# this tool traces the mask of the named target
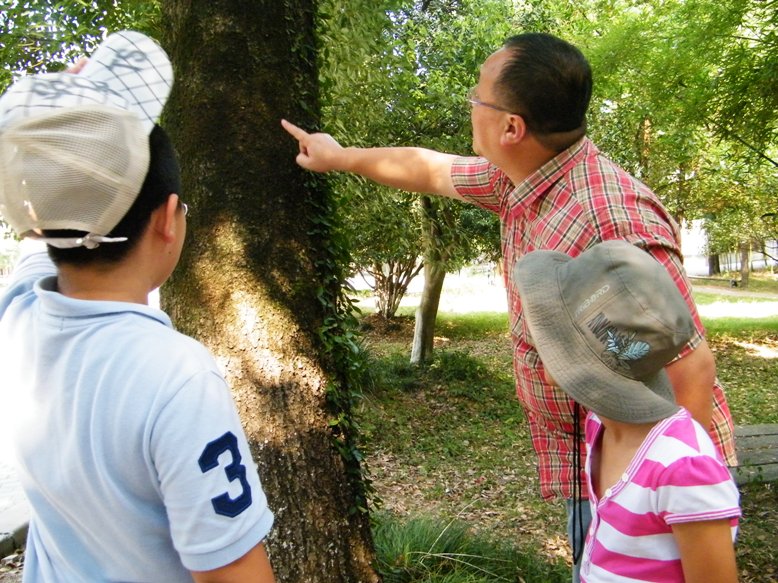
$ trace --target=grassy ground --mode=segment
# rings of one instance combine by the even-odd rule
[[[767,271],[752,272],[749,277],[748,287],[748,291],[755,292],[759,292],[778,293],[778,274],[771,273]],[[724,288],[731,288],[733,280],[740,281],[740,276],[739,272],[728,272],[716,276],[692,278],[693,284],[703,284],[707,286],[712,286]],[[737,288],[740,289],[740,283]]]
[[[564,510],[561,504],[540,501],[534,458],[523,414],[514,394],[507,317],[504,313],[440,314],[435,359],[431,367],[422,372],[407,363],[413,328],[412,316],[406,315],[388,324],[367,316],[363,321],[366,343],[371,355],[372,387],[367,391],[358,415],[366,439],[367,459],[383,508],[377,515],[376,539],[383,571],[388,582],[568,581],[569,553],[565,539]],[[778,316],[762,319],[718,319],[705,321],[736,423],[778,423],[778,358]],[[741,490],[744,515],[737,550],[741,582],[761,582],[777,580],[776,553],[778,546],[778,489],[775,484],[753,484]],[[450,557],[432,544],[429,531],[444,538],[451,529],[463,529],[475,551],[452,552]],[[697,301],[733,301],[733,297],[717,296]],[[513,564],[513,571],[500,570],[507,561]],[[506,559],[506,547],[513,555]]]

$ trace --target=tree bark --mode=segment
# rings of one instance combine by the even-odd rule
[[[740,288],[747,288],[749,283],[750,265],[750,252],[751,246],[749,242],[742,242],[739,244],[740,266]]]
[[[443,232],[454,233],[451,216],[445,208],[440,209],[429,196],[422,196],[420,200],[423,212],[425,256],[424,265],[425,280],[420,305],[416,313],[414,334],[410,362],[417,365],[425,363],[431,358],[434,346],[434,336],[436,320],[446,269],[446,263],[451,255],[451,248],[454,244],[452,240],[444,241]],[[448,231],[444,226],[448,224]]]
[[[708,275],[717,275],[721,273],[720,259],[718,254],[712,254],[708,256]]]
[[[426,262],[424,267],[425,283],[420,304],[416,311],[413,343],[410,363],[415,364],[421,364],[429,360],[433,352],[435,325],[442,289],[446,273],[445,268],[439,263]]]
[[[183,185],[182,199],[191,204],[185,250],[177,271],[162,292],[163,303],[179,329],[201,341],[213,352],[231,386],[275,520],[267,548],[279,583],[377,582],[369,520],[364,508],[365,483],[356,458],[340,455],[352,445],[349,424],[331,424],[332,419],[350,417],[349,399],[332,399],[333,387],[343,388],[344,376],[319,334],[339,308],[318,298],[335,296],[341,282],[333,274],[334,260],[327,229],[330,200],[322,182],[301,171],[294,162],[297,146],[279,125],[281,116],[307,127],[317,126],[319,109],[314,30],[315,4],[314,0],[163,0],[164,40],[177,77],[164,120],[182,161]]]

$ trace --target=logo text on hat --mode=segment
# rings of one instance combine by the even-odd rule
[[[34,79],[31,86],[31,93],[52,101],[54,106],[58,106],[58,102],[62,99],[68,97],[78,97],[85,98],[88,94],[89,100],[94,100],[97,94],[96,91],[104,93],[111,93],[124,101],[124,98],[115,91],[106,83],[102,81],[95,81],[78,77],[78,75],[63,75],[54,81]]]
[[[145,53],[139,50],[133,49],[120,49],[114,56],[114,57],[110,63],[104,63],[107,69],[111,70],[115,75],[120,76],[117,69],[127,69],[134,72],[138,72],[142,69],[140,65],[147,61],[148,59]],[[132,61],[138,63],[138,65],[134,65]]]
[[[575,312],[575,317],[577,317],[580,313],[591,305],[595,301],[601,297],[605,294],[610,290],[610,285],[606,284],[593,293],[592,295],[579,305]]]

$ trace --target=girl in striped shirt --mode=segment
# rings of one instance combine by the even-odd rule
[[[734,542],[740,513],[738,489],[705,429],[694,420],[687,410],[677,405],[664,366],[675,358],[694,332],[694,325],[689,309],[665,268],[641,249],[623,241],[610,241],[598,244],[574,259],[554,251],[533,251],[518,261],[513,276],[518,286],[531,338],[543,363],[545,375],[589,411],[585,428],[588,458],[586,472],[593,518],[583,548],[580,577],[583,582],[737,582]]]

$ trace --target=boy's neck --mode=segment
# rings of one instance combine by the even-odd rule
[[[142,270],[138,270],[133,264],[121,263],[113,266],[85,266],[62,265],[58,268],[57,284],[58,292],[67,297],[75,299],[98,301],[116,301],[134,303],[147,305],[149,292],[156,288],[148,277],[144,277]]]

